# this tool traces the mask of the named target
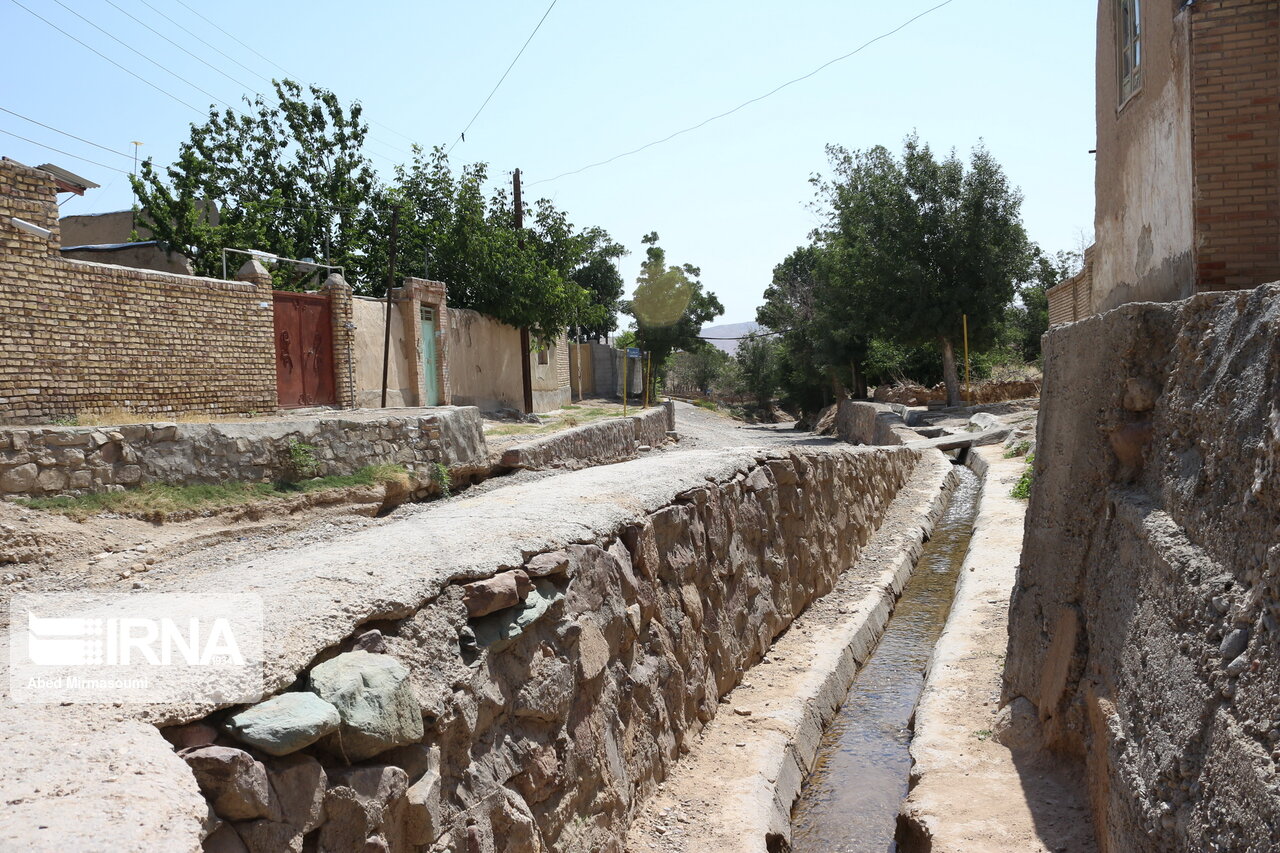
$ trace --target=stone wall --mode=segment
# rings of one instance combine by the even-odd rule
[[[1133,304],[1050,332],[1045,339],[1045,381],[1038,426],[1035,475],[1018,578],[1012,601],[1004,699],[1032,712],[1049,747],[1086,760],[1098,837],[1103,851],[1270,850],[1280,848],[1280,726],[1274,705],[1280,686],[1280,396],[1280,285],[1249,292],[1205,294],[1174,304]]]
[[[238,838],[254,853],[311,844],[317,849],[463,850],[486,853],[621,851],[630,817],[683,753],[683,744],[723,709],[719,701],[810,603],[828,592],[875,532],[889,505],[922,457],[914,451],[834,448],[746,458],[738,470],[709,468],[701,484],[674,493],[665,505],[579,536],[580,543],[528,554],[523,563],[448,583],[425,607],[363,628],[312,661],[297,681],[299,689],[247,710],[229,709],[202,723],[168,729],[222,821],[207,845]],[[344,696],[340,682],[365,686]]]
[[[143,413],[209,412],[215,414],[274,411],[276,400],[271,287],[267,286],[169,274],[60,258],[55,185],[47,173],[0,159],[0,340],[0,423],[36,423],[118,408]],[[53,232],[50,239],[17,228],[10,219],[16,217]]]
[[[653,449],[666,443],[668,430],[674,428],[674,407],[669,403],[629,417],[612,418],[577,427],[517,445],[506,450],[501,459],[501,465],[507,468],[541,470],[551,468],[579,468],[612,463],[634,458],[642,447]]]
[[[838,405],[836,419],[836,435],[842,440],[857,444],[884,446],[895,446],[918,440],[922,437],[909,428],[901,416],[890,405],[849,400],[842,400]]]
[[[354,415],[235,423],[159,423],[101,427],[0,428],[0,496],[42,496],[110,491],[156,482],[180,485],[229,482],[267,482],[300,477],[290,458],[290,447],[295,441],[313,447],[318,467],[310,476],[346,475],[370,464],[396,463],[426,478],[431,464],[440,462],[464,476],[487,469],[487,456],[478,409],[440,408],[394,416]]]

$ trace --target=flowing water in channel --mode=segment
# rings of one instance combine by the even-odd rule
[[[907,793],[910,764],[910,719],[922,689],[925,669],[948,616],[961,566],[968,548],[981,482],[969,469],[957,466],[961,480],[900,599],[884,633],[867,663],[859,670],[841,709],[823,737],[814,769],[793,812],[792,849],[795,853],[880,853],[897,850],[894,835],[898,810]]]

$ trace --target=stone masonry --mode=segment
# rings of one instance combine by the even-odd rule
[[[276,407],[272,306],[270,286],[191,277],[60,258],[55,185],[47,173],[0,159],[0,341],[0,422],[31,423],[120,408],[138,412],[175,413],[198,410],[214,414],[273,411]],[[21,230],[11,221],[15,217],[54,232],[49,239]]]
[[[119,490],[151,482],[174,484],[271,481],[306,476],[346,475],[370,464],[397,463],[426,478],[433,463],[443,463],[461,477],[487,470],[487,457],[478,410],[471,408],[437,408],[388,416],[330,416],[310,419],[198,424],[155,423],[105,427],[0,428],[0,495],[33,497]],[[298,442],[311,448],[317,464],[314,472],[298,472],[291,467],[290,447]]]

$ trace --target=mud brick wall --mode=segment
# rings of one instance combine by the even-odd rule
[[[49,174],[5,159],[0,162],[0,423],[35,423],[117,408],[142,413],[206,412],[213,414],[274,411],[277,404],[274,361],[271,290],[269,286],[184,276],[60,258],[55,187]],[[53,232],[51,239],[28,232],[12,224],[13,216]]]

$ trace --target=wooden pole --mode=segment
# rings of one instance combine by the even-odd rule
[[[624,356],[623,371],[623,378],[622,389],[624,412],[624,416],[627,415],[628,393],[629,389],[628,382],[628,377],[629,357],[628,350],[622,350]]]
[[[650,386],[652,382],[652,368],[651,353],[646,353],[646,372],[644,399],[644,408],[648,409],[649,405]]]
[[[534,407],[531,371],[532,367],[530,354],[531,344],[530,336],[527,328],[522,328],[520,333],[521,358],[523,386],[523,402],[525,414],[532,414]],[[514,221],[518,236],[518,243],[520,250],[524,249],[522,188],[521,183],[521,171],[517,168],[513,173],[513,187]]]
[[[389,252],[389,261],[385,300],[384,346],[381,391],[381,408],[386,408],[387,403],[390,339],[391,331],[392,291],[394,284],[398,234],[398,224],[399,212],[397,207],[392,210],[392,222]]]

